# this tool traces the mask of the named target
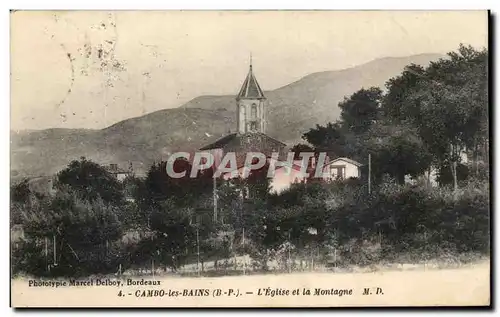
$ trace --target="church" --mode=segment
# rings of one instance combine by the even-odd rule
[[[287,162],[289,153],[286,144],[266,134],[266,98],[253,72],[251,61],[249,70],[241,88],[235,99],[237,123],[237,132],[229,134],[208,145],[204,146],[200,150],[211,154],[215,160],[213,164],[218,167],[226,153],[233,152],[236,156],[236,169],[238,173],[229,172],[222,175],[224,179],[245,175],[245,160],[248,152],[258,152],[264,154],[269,163],[273,153],[278,153],[278,161]],[[328,182],[335,179],[359,178],[362,164],[347,158],[337,158],[331,162],[329,156],[323,161],[316,162],[317,157],[312,157],[306,166],[308,173],[317,168],[322,170],[321,178]],[[298,182],[307,182],[307,178],[303,176],[301,172],[303,163],[301,159],[296,158],[285,166],[277,167],[271,181],[271,191],[280,192],[290,187],[291,184]]]
[[[249,70],[241,88],[235,99],[236,99],[237,132],[226,135],[211,144],[204,146],[200,150],[209,152],[214,156],[216,165],[225,153],[232,152],[236,153],[237,169],[243,168],[246,154],[250,152],[259,152],[270,158],[273,152],[278,152],[281,158],[285,153],[286,144],[269,136],[265,133],[267,124],[266,119],[266,98],[253,72],[251,61],[250,63]]]

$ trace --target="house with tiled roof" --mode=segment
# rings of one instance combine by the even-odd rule
[[[104,166],[104,169],[119,181],[123,181],[128,176],[132,175],[132,168],[130,164],[128,171],[120,167],[115,163],[113,163],[108,165]]]

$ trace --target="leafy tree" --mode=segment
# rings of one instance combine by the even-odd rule
[[[209,247],[205,242],[214,230],[211,226],[212,206],[212,170],[200,171],[195,179],[190,177],[191,165],[187,160],[177,159],[173,165],[174,172],[186,172],[182,178],[173,178],[168,175],[166,169],[166,162],[157,163],[152,165],[144,181],[136,180],[133,187],[134,199],[142,214],[143,223],[154,233],[151,238],[141,241],[137,247],[132,251],[132,262],[138,264],[150,264],[152,260],[175,268],[190,258],[191,255],[196,254],[196,239],[195,234],[197,226],[202,254],[208,253]]]
[[[454,179],[449,166],[445,164],[446,165],[443,165],[439,168],[437,178],[437,182],[442,186],[449,185],[453,185],[453,183]],[[457,166],[457,180],[459,183],[463,182],[468,179],[470,172],[468,166],[460,163]]]
[[[246,185],[248,189],[248,198],[253,199],[259,199],[267,202],[268,195],[271,188],[271,183],[270,178],[268,178],[269,163],[267,161],[264,166],[258,169],[251,170],[248,176],[245,180]]]
[[[67,186],[74,191],[84,199],[87,200],[95,200],[101,198],[104,202],[119,205],[122,203],[124,198],[121,183],[102,167],[98,164],[83,157],[79,160],[74,160],[69,163],[68,167],[58,173],[56,181],[54,185],[56,188],[61,189]]]
[[[11,186],[10,191],[11,199],[11,203],[22,203],[27,202],[30,197],[31,193],[32,194],[30,189],[29,184],[27,179],[24,179],[24,180],[18,183]]]
[[[192,243],[196,242],[194,228],[191,222],[192,214],[187,209],[179,209],[172,200],[159,201],[156,208],[151,211],[149,227],[151,234],[145,237],[135,245],[131,246],[128,251],[130,258],[130,262],[135,265],[150,267],[155,262],[157,266],[162,264],[175,269],[182,265],[192,252]]]
[[[316,127],[311,129],[307,132],[303,134],[302,138],[314,146],[315,150],[318,152],[327,152],[331,156],[345,156],[346,137],[340,121],[335,123],[328,123],[324,126],[316,125]]]
[[[381,111],[386,120],[399,124],[406,121],[418,120],[419,116],[419,109],[414,102],[413,104],[409,98],[409,97],[424,79],[420,74],[424,73],[424,68],[419,65],[411,64],[405,68],[405,70],[400,75],[390,79],[385,84],[387,91],[382,100]]]
[[[306,144],[298,143],[292,147],[290,151],[294,153],[294,159],[300,159],[300,153],[303,152],[314,152],[314,149],[310,146]]]
[[[244,180],[241,178],[228,179],[230,180],[219,181],[217,186],[218,206],[222,222],[230,224],[234,228],[238,222],[242,214],[243,206],[243,199],[246,194],[246,189]]]
[[[180,158],[173,162],[173,171],[177,173],[185,172],[184,176],[179,178],[173,178],[168,175],[166,169],[167,162],[162,162],[153,164],[148,172],[145,182],[146,192],[142,192],[147,196],[142,199],[148,201],[153,206],[158,202],[170,199],[176,204],[180,206],[190,206],[200,196],[212,190],[213,173],[213,169],[208,169],[198,172],[197,176],[193,178],[190,177],[192,166],[187,160]]]
[[[365,148],[372,153],[372,175],[375,181],[381,182],[381,175],[388,174],[395,178],[400,184],[404,184],[406,175],[410,175],[416,177],[423,174],[429,169],[432,157],[426,146],[418,136],[415,130],[408,126],[383,125],[379,125],[372,130],[374,136],[366,143]]]
[[[365,158],[366,151],[363,152],[365,140],[371,136],[367,133],[373,125],[375,125],[380,118],[380,105],[382,98],[382,91],[378,88],[373,87],[368,89],[362,89],[347,97],[338,105],[341,109],[341,120],[334,123],[328,123],[324,126],[317,125],[304,134],[302,138],[314,146],[317,152],[325,152],[331,157],[348,156],[357,159]]]
[[[482,147],[488,148],[481,145],[487,142],[487,62],[488,54],[486,50],[478,51],[469,46],[461,45],[457,52],[450,52],[447,59],[441,59],[436,62],[432,62],[426,69],[411,67],[401,76],[388,82],[389,91],[383,108],[387,114],[398,119],[403,119],[412,124],[416,127],[419,135],[433,155],[433,161],[439,165],[448,165],[453,176],[455,189],[458,185],[456,168],[460,158],[460,152],[468,148],[476,150]]]
[[[377,122],[379,118],[380,105],[382,98],[382,92],[380,88],[376,87],[374,87],[367,89],[362,89],[356,92],[347,98],[347,97],[338,105],[341,109],[341,117],[343,126],[349,131],[358,134],[367,132],[371,125]]]
[[[33,199],[33,194],[29,186],[29,181],[26,179],[16,184],[11,185],[10,190],[10,225],[20,224],[22,221],[22,212],[23,210],[31,208]]]
[[[118,216],[118,208],[106,203],[100,198],[89,201],[82,200],[75,192],[68,188],[64,190],[60,190],[53,198],[45,198],[39,201],[23,214],[23,226],[26,238],[23,242],[24,246],[28,248],[33,247],[33,253],[24,255],[19,259],[34,275],[47,275],[45,274],[72,276],[96,273],[116,272],[121,259],[121,253],[117,241],[122,235],[122,226]],[[44,250],[48,251],[45,255]]]

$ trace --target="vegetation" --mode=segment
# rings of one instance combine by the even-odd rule
[[[174,179],[167,176],[164,162],[153,164],[144,179],[131,176],[120,183],[97,164],[84,158],[73,161],[55,177],[55,195],[41,195],[32,191],[27,181],[11,186],[11,225],[21,226],[25,236],[12,241],[13,271],[37,275],[69,276],[112,273],[134,268],[157,267],[179,270],[184,264],[215,262],[216,269],[227,273],[225,262],[234,257],[248,254],[254,261],[244,264],[256,270],[270,270],[273,261],[286,270],[323,265],[343,266],[376,264],[382,262],[427,261],[440,254],[459,259],[465,254],[489,254],[489,212],[487,68],[488,52],[461,46],[457,51],[425,68],[410,64],[401,75],[387,81],[385,94],[378,88],[363,88],[340,103],[341,118],[336,122],[314,127],[302,136],[310,144],[298,144],[293,148],[299,152],[326,151],[332,156],[347,156],[364,163],[370,153],[372,162],[370,193],[365,179],[351,179],[342,181],[297,183],[279,194],[271,194],[266,166],[250,173],[247,179],[216,179],[217,213],[214,213],[213,170],[204,170],[194,179],[189,177],[191,164],[181,159],[175,162],[174,171],[187,171],[186,177]],[[429,186],[428,177],[432,169],[438,170],[439,187]],[[463,150],[473,159],[466,162],[460,158]],[[414,180],[411,184],[406,181],[408,176]]]

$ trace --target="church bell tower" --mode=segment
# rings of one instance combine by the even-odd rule
[[[250,57],[250,62],[249,71],[245,80],[236,98],[237,106],[237,125],[238,133],[242,134],[247,133],[257,133],[255,132],[265,133],[265,103],[266,99],[253,73],[252,64],[252,60]]]

